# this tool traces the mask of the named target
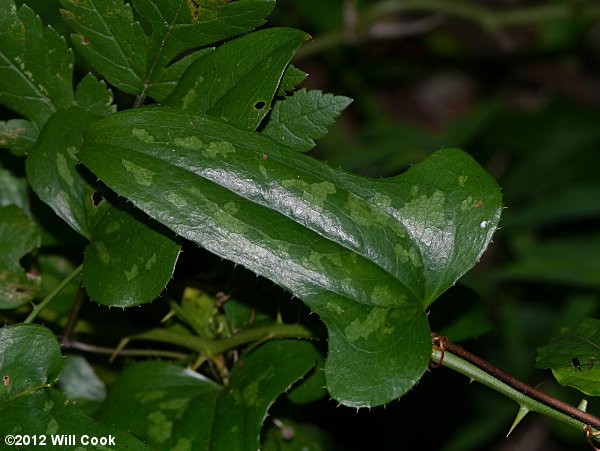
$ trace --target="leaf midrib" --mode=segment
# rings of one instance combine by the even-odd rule
[[[168,161],[135,149],[119,147],[119,149],[129,152],[133,152],[159,161],[163,164],[167,164],[172,168],[190,173],[226,190],[237,196],[247,202],[256,204],[268,209],[281,215],[284,219],[298,224],[330,242],[334,243],[341,248],[352,252],[370,263],[375,265],[403,286],[413,297],[414,301],[406,301],[412,305],[421,306],[423,301],[423,297],[416,294],[412,288],[403,280],[399,278],[377,262],[369,258],[367,254],[354,249],[350,248],[335,240],[322,234],[317,230],[299,221],[293,219],[276,209],[272,208],[267,204],[248,199],[234,191],[217,183],[213,180],[205,177],[187,169],[176,165]],[[332,290],[327,290],[363,305],[371,305],[375,306],[375,304],[364,304],[358,300]],[[284,160],[275,159],[287,167],[296,171],[301,170],[292,166]],[[368,202],[364,197],[358,194],[349,188],[339,186],[342,188]],[[156,141],[157,144],[161,143],[167,145],[170,143],[163,141]],[[137,123],[141,126],[150,125],[157,126],[154,124],[147,124]],[[183,127],[168,127],[171,128],[178,128],[182,130],[187,130]],[[383,308],[393,308],[397,306],[386,306]],[[419,251],[419,254],[422,259],[420,248],[416,246]],[[301,169],[305,173],[310,174],[307,170]],[[111,146],[118,147],[112,143]],[[315,176],[311,172],[310,176]],[[411,235],[407,231],[407,236]],[[424,269],[424,264],[420,267]],[[395,219],[390,215],[391,219]]]

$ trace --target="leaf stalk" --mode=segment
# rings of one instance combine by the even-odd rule
[[[35,305],[33,309],[24,321],[24,323],[31,323],[37,316],[58,294],[76,277],[81,273],[83,267],[83,263],[76,268],[68,275],[63,280],[60,284],[39,303]]]

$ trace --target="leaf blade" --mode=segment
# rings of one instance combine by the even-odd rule
[[[254,130],[269,111],[272,99],[289,62],[301,43],[308,39],[308,35],[302,31],[286,28],[269,28],[246,35],[224,44],[209,54],[195,61],[184,74],[177,87],[165,102],[166,105],[206,113],[247,129]]]
[[[114,440],[116,447],[112,447],[107,441],[107,446],[102,446],[103,449],[129,449],[135,451],[147,451],[151,449],[141,441],[132,435],[117,428],[100,423],[87,415],[56,389],[42,389],[16,399],[4,406],[0,407],[0,432],[4,435],[12,435],[23,434],[26,430],[31,436],[46,437],[45,445],[53,445],[50,438],[50,434],[66,440],[68,436],[76,437],[76,445],[86,445],[91,442],[82,442],[82,438],[101,437]],[[77,449],[81,446],[73,446],[68,448]]]
[[[600,396],[600,346],[600,320],[592,318],[586,318],[579,323],[575,329],[552,339],[549,344],[538,348],[536,358],[535,367],[543,369],[550,368],[556,379],[561,385],[573,387],[590,396]]]
[[[135,95],[141,92],[144,84],[146,64],[146,37],[139,23],[135,20],[130,6],[118,0],[87,0],[83,2],[72,0],[61,0],[62,7],[61,14],[66,23],[76,32],[71,37],[74,46],[95,69],[105,77],[107,81],[123,91]]]
[[[44,385],[51,384],[57,381],[63,367],[63,363],[59,344],[53,333],[48,329],[42,326],[33,324],[20,324],[13,326],[6,326],[0,329],[0,354],[2,358],[0,362],[0,374],[3,378],[3,388],[0,392],[0,407],[21,396]]]
[[[41,234],[36,224],[21,209],[14,205],[9,205],[0,209],[0,310],[16,308],[33,299],[39,288],[41,280],[39,276],[33,273],[26,273],[19,263],[20,259],[33,250],[41,245]]]
[[[424,309],[479,259],[498,223],[501,209],[500,193],[494,180],[464,153],[456,150],[441,151],[398,177],[385,180],[372,180],[334,170],[258,134],[237,129],[200,114],[164,108],[120,113],[90,126],[79,158],[106,183],[150,215],[179,234],[224,257],[241,264],[287,288],[317,312],[328,326],[331,344],[326,373],[331,394],[349,405],[364,406],[386,403],[406,392],[425,371],[432,347]],[[398,353],[400,362],[381,364],[377,374],[346,373],[349,364],[366,368],[371,364],[375,348],[382,362]],[[402,361],[410,363],[399,370],[396,365]],[[369,394],[362,387],[375,388]]]
[[[252,352],[243,354],[231,372],[231,380],[228,386],[206,396],[197,396],[190,403],[179,420],[174,423],[172,444],[189,443],[192,449],[231,450],[243,450],[252,451],[260,448],[259,437],[262,424],[272,403],[295,382],[307,373],[314,365],[317,358],[316,351],[308,342],[282,340],[268,342]],[[294,355],[294,358],[281,358]]]
[[[4,32],[0,36],[0,103],[24,116],[41,128],[45,121],[59,108],[65,108],[73,103],[72,78],[73,56],[64,39],[50,27],[43,28],[40,20],[28,6],[24,5],[17,10],[13,0],[0,0],[0,26]]]
[[[328,129],[345,108],[349,106],[352,100],[343,96],[335,96],[331,94],[324,94],[320,91],[302,89],[275,103],[269,119],[262,132],[276,141],[297,151],[304,152],[311,150],[315,145],[315,140],[321,138],[326,134]]]

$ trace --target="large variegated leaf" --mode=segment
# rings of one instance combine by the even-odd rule
[[[331,395],[346,405],[369,406],[385,403],[403,395],[417,382],[427,368],[431,347],[425,308],[476,263],[490,241],[501,214],[501,194],[494,180],[471,158],[460,150],[441,150],[400,176],[387,179],[370,179],[339,171],[257,134],[227,125],[210,117],[181,110],[151,108],[114,114],[89,126],[79,157],[101,180],[151,216],[179,234],[217,254],[241,264],[284,287],[303,300],[318,313],[329,329],[329,353],[326,368],[327,385]]]

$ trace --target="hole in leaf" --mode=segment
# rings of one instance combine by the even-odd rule
[[[267,103],[263,101],[259,101],[254,104],[254,108],[257,110],[261,110],[265,108],[266,104]]]
[[[82,45],[88,45],[89,43],[89,39],[87,37],[83,36],[81,42]]]
[[[104,199],[102,195],[99,191],[95,191],[92,195],[91,198],[92,202],[95,207],[98,207],[99,205]]]
[[[8,375],[4,375],[6,376],[3,376],[3,383],[6,387],[7,386],[10,384],[10,377]]]

